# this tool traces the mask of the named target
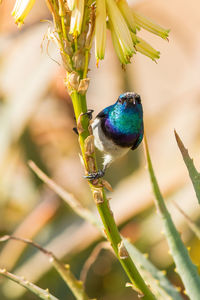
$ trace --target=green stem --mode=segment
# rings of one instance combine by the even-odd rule
[[[171,299],[176,300],[183,300],[180,294],[172,284],[168,280],[161,270],[160,271],[149,261],[145,255],[144,255],[132,245],[129,241],[122,237],[125,245],[132,259],[135,263],[138,269],[147,283],[151,288],[158,299],[169,300]],[[64,200],[67,205],[71,207],[74,212],[82,218],[90,223],[96,227],[105,238],[105,234],[102,227],[102,224],[97,216],[93,212],[86,208],[82,206],[74,196],[70,193],[65,190],[57,184],[44,173],[32,160],[27,163],[34,173],[51,189]]]
[[[61,16],[61,22],[63,34],[64,39],[66,40],[67,38],[66,30],[64,20],[64,16]]]
[[[62,0],[58,0],[59,8],[59,14],[61,21],[61,25],[64,39],[67,40],[67,36],[65,24],[65,15],[64,4]]]
[[[77,36],[75,36],[74,39],[75,53],[78,49],[78,47]]]
[[[117,257],[129,278],[134,287],[138,290],[144,295],[143,298],[145,300],[151,300],[156,299],[155,297],[147,286],[137,269],[132,260],[128,254],[124,256],[119,252],[119,246],[122,242],[122,240],[116,224],[111,210],[110,209],[109,202],[106,196],[103,188],[94,185],[90,183],[90,187],[97,205],[97,208],[101,217],[106,235]],[[87,112],[86,96],[81,95],[75,91],[71,94],[76,120],[79,120],[81,113]],[[86,162],[85,153],[84,141],[90,134],[88,129],[89,121],[86,115],[81,118],[81,124],[84,130],[83,132],[79,134],[79,140],[82,153],[85,164],[86,169],[89,170]],[[99,193],[97,194],[100,195],[100,199],[95,197],[95,193]],[[94,157],[95,160],[95,154]]]
[[[89,51],[90,50],[86,49],[85,54],[85,65],[83,74],[83,78],[86,78],[87,76],[88,69],[89,59]]]
[[[92,141],[91,133],[89,119],[86,114],[87,110],[86,96],[78,92],[77,85],[86,83],[89,59],[89,51],[91,47],[94,34],[95,20],[95,8],[93,4],[90,11],[89,10],[87,5],[86,7],[83,27],[85,31],[87,21],[89,26],[83,50],[85,51],[85,64],[83,70],[75,69],[75,65],[71,64],[70,66],[71,70],[66,69],[70,74],[73,70],[71,81],[67,79],[68,88],[71,93],[71,96],[79,134],[79,141],[86,172],[93,172],[97,170],[96,163],[96,157],[93,148],[92,142],[91,143],[89,148],[89,140]],[[92,181],[94,182],[89,182],[90,187],[100,215],[103,223],[105,232],[117,257],[129,278],[134,288],[142,294],[144,300],[154,300],[156,299],[141,276],[124,246],[123,242],[109,206],[109,202],[105,194],[103,187],[103,180]],[[62,17],[64,12],[60,10],[60,16],[55,0],[47,0],[54,17],[55,27],[59,35],[61,46],[61,55],[66,55],[64,49],[65,28]],[[73,49],[75,54],[78,50],[77,36],[75,35]],[[88,13],[90,13],[90,24],[87,19]],[[59,0],[60,8],[62,8],[62,0]],[[65,63],[65,56],[64,61]]]

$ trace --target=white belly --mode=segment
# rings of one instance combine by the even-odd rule
[[[94,137],[94,141],[95,145],[99,150],[105,154],[103,166],[104,164],[104,167],[108,167],[114,160],[124,155],[128,152],[129,148],[121,147],[113,143],[112,140],[108,139],[103,132],[100,123],[100,121],[97,117],[92,124],[93,133]]]

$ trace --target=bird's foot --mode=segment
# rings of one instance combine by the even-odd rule
[[[86,176],[83,177],[89,180],[93,180],[101,178],[105,175],[105,171],[103,170],[99,170],[96,172],[92,173],[88,173],[88,175]]]
[[[81,114],[83,115],[81,116],[86,115],[87,115],[90,121],[91,119],[92,121],[92,115],[94,111],[95,110],[90,109],[86,112]]]

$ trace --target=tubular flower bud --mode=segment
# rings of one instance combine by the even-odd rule
[[[105,0],[96,0],[96,14],[95,33],[95,55],[98,62],[99,59],[103,59],[105,54],[106,38],[106,4]]]
[[[72,11],[75,7],[76,1],[78,0],[67,0],[67,4],[69,9]]]
[[[81,33],[82,22],[83,20],[84,10],[84,0],[76,0],[74,9],[72,11],[70,25],[70,34],[74,34],[72,35],[77,36]]]
[[[132,57],[128,55],[130,54],[126,54],[124,53],[118,38],[117,37],[117,36],[112,25],[110,23],[110,27],[112,39],[114,48],[119,59],[123,66],[124,65],[130,63],[130,59]]]
[[[136,44],[135,47],[137,51],[147,56],[153,60],[154,61],[156,61],[156,59],[160,58],[160,52],[156,50],[149,44],[141,38],[137,37],[137,38],[139,42],[139,43]]]
[[[134,46],[135,45],[138,43],[139,43],[139,41],[137,35],[135,33],[131,32],[131,35]]]
[[[138,25],[152,33],[159,36],[164,39],[167,39],[169,34],[169,31],[171,30],[167,30],[158,25],[147,18],[139,14],[134,12],[133,15],[135,22]]]
[[[16,0],[14,7],[12,11],[12,14],[15,20],[16,24],[20,27],[24,22],[24,20],[29,13],[33,6],[35,2],[35,0]]]
[[[112,31],[114,31],[116,35],[118,41],[125,56],[132,56],[134,49],[132,40],[130,32],[125,20],[124,19],[115,1],[113,0],[106,0],[107,10],[110,24],[112,28]]]
[[[131,31],[134,31],[132,32],[136,33],[136,25],[131,9],[128,5],[127,1],[125,0],[119,0],[117,3],[118,6],[121,12],[129,27]]]

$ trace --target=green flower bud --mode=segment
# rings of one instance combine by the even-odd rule
[[[155,60],[160,58],[160,52],[156,50],[149,44],[141,38],[137,37],[137,38],[139,42],[135,46],[136,50],[142,54],[149,57],[150,58],[154,61],[156,62],[157,61]]]
[[[130,59],[131,57],[128,53],[124,53],[124,52],[122,48],[118,38],[111,23],[110,22],[110,27],[112,39],[114,48],[119,59],[122,65],[124,65],[130,63]]]
[[[117,4],[121,12],[129,27],[131,31],[134,31],[132,32],[136,33],[136,24],[131,10],[126,0],[121,0],[117,1]]]
[[[138,25],[152,33],[159,36],[164,39],[167,39],[170,30],[167,30],[158,25],[147,18],[139,14],[134,12],[133,15],[135,21],[137,25]]]
[[[125,20],[124,19],[115,1],[113,0],[106,0],[107,10],[110,24],[112,28],[112,29],[115,33],[122,50],[124,54],[124,56],[129,57],[133,55],[134,49],[132,40],[130,32]]]

